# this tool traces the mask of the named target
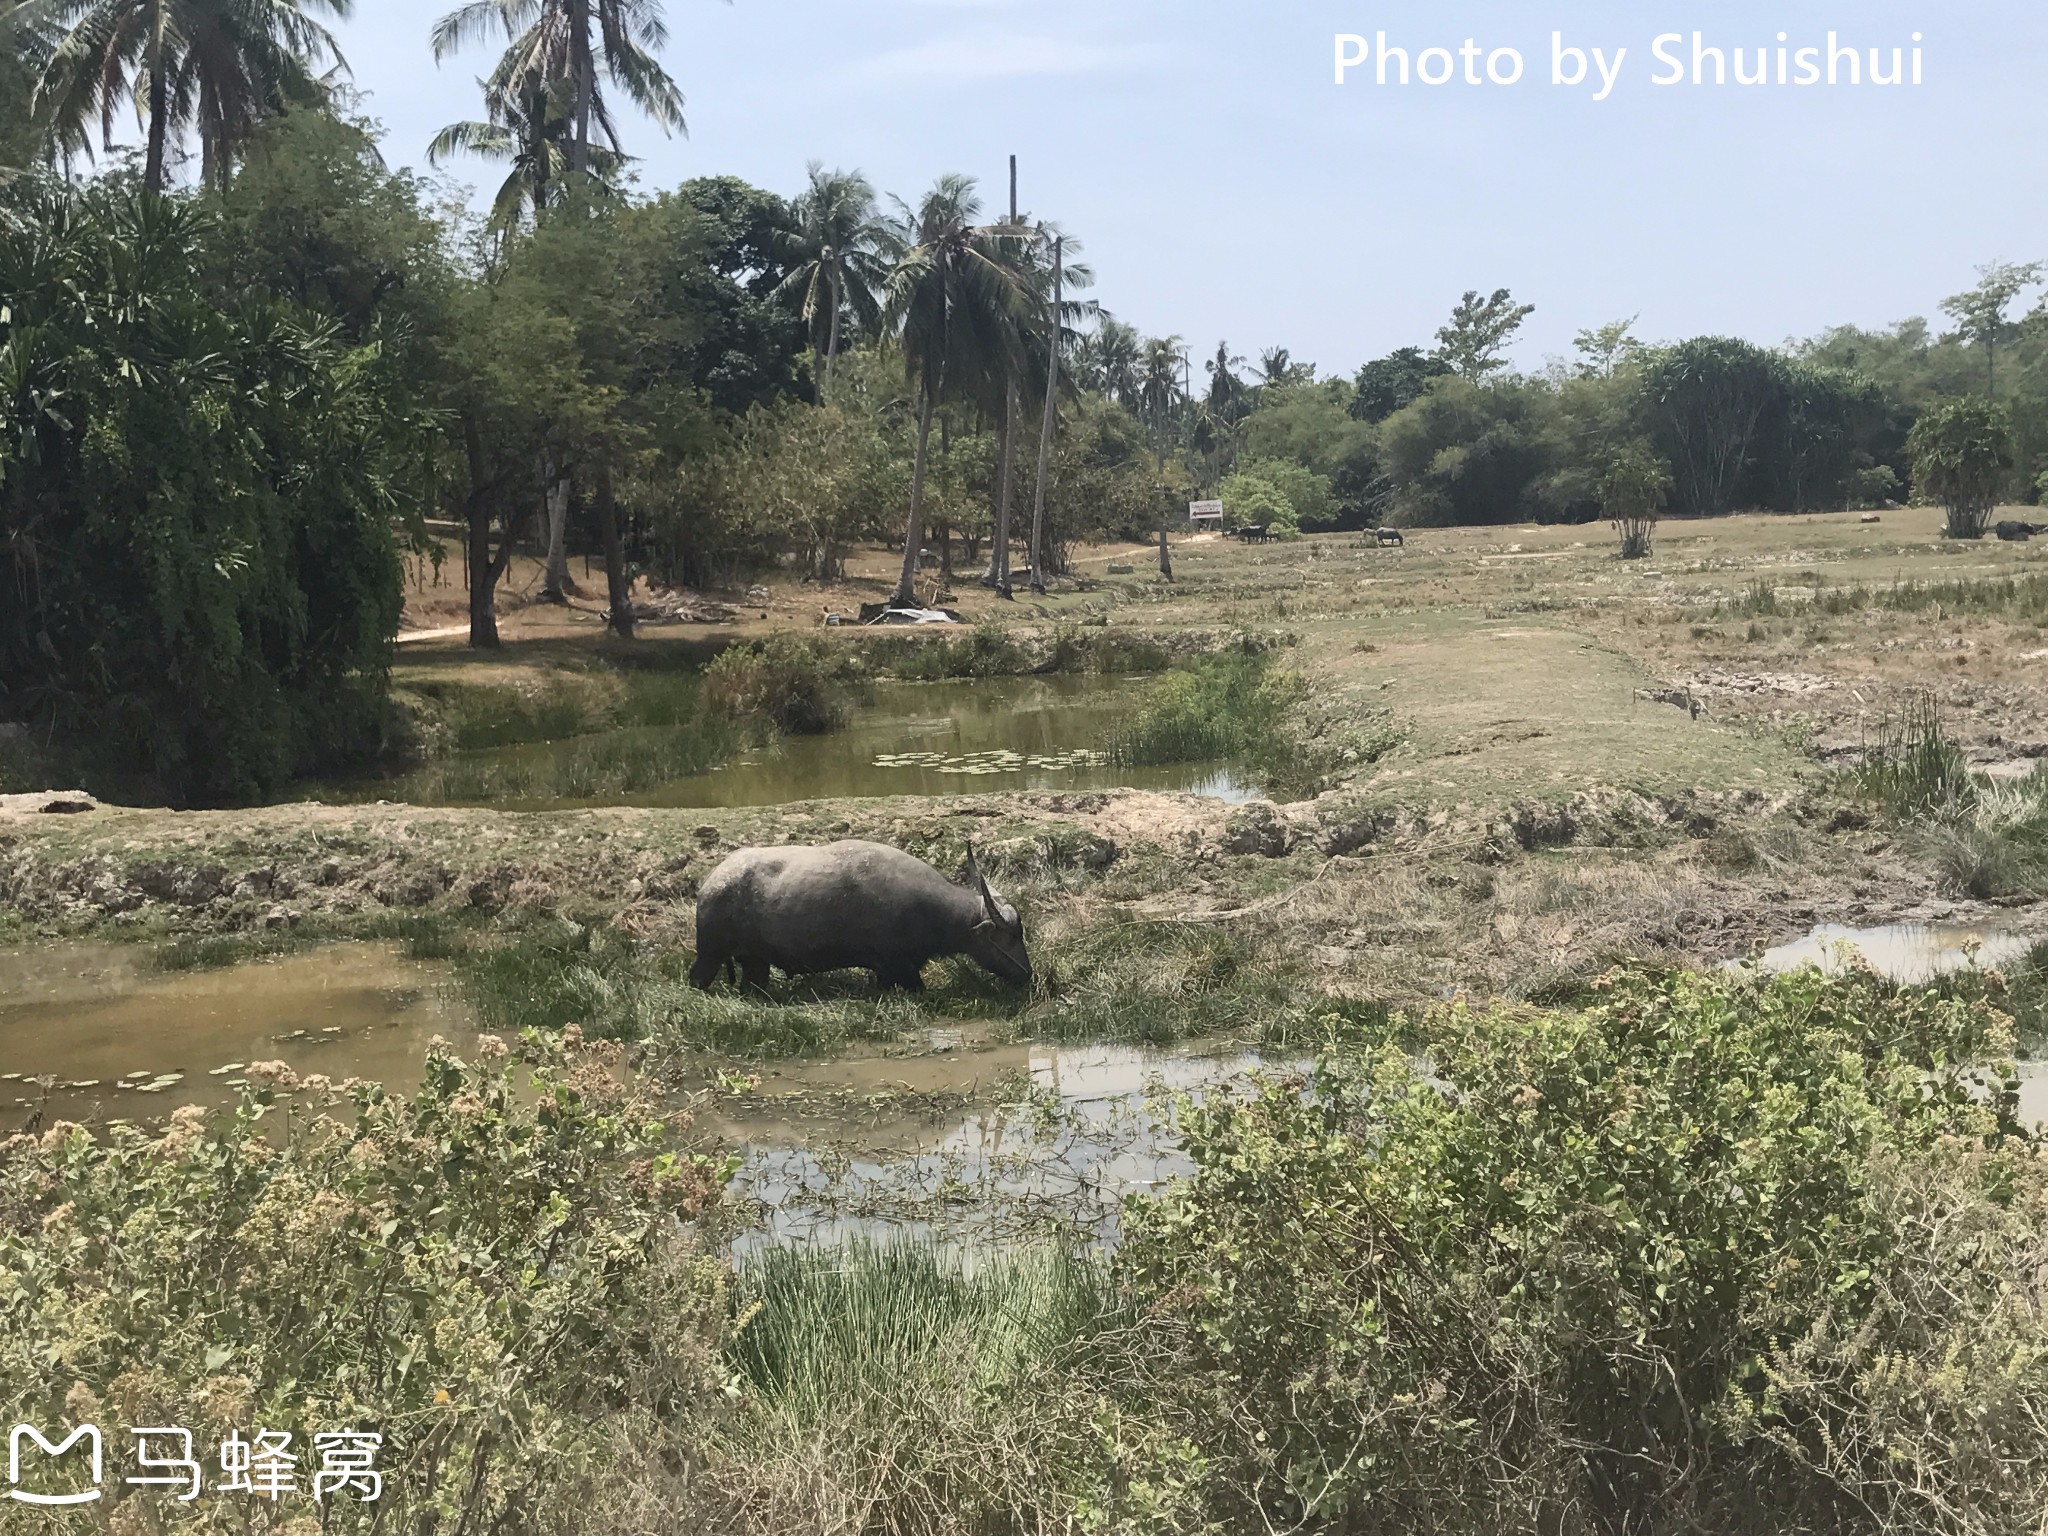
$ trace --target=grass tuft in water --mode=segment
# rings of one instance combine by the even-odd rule
[[[1246,644],[1219,656],[1202,658],[1186,670],[1170,673],[1157,684],[1136,717],[1109,741],[1110,760],[1119,766],[1144,766],[1214,760],[1244,760],[1272,755],[1274,744],[1283,739],[1282,725],[1306,689],[1299,676],[1274,670],[1269,652]]]
[[[789,735],[822,734],[844,726],[848,713],[845,685],[852,676],[853,657],[819,637],[780,633],[760,641],[735,645],[722,652],[705,670],[702,695],[705,708],[712,715],[740,723],[755,723]]]
[[[228,968],[243,963],[283,956],[306,950],[333,936],[322,926],[303,924],[294,927],[177,938],[153,951],[152,962],[158,969],[170,972],[188,972]]]
[[[2048,774],[2038,769],[2022,780],[1994,782],[1973,775],[1960,749],[1946,734],[1933,696],[1924,694],[1913,699],[1899,715],[1881,720],[1875,741],[1868,746],[1856,777],[1862,789],[1927,850],[1951,887],[1981,900],[2048,894]]]

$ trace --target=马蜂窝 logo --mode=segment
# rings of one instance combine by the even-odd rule
[[[7,1497],[19,1502],[47,1506],[65,1506],[89,1503],[100,1498],[103,1463],[103,1449],[99,1429],[89,1425],[78,1427],[60,1442],[54,1444],[36,1428],[27,1424],[16,1424],[10,1433],[9,1444]],[[35,1492],[22,1487],[21,1452],[25,1441],[31,1441],[51,1459],[61,1458],[82,1440],[89,1446],[92,1487],[82,1491],[59,1493]]]
[[[284,1496],[309,1492],[316,1503],[324,1504],[336,1494],[346,1494],[366,1503],[381,1499],[384,1481],[374,1464],[383,1436],[354,1430],[319,1432],[309,1436],[318,1459],[309,1491],[298,1483],[300,1456],[292,1452],[294,1437],[291,1432],[257,1429],[252,1443],[232,1431],[217,1448],[221,1475],[213,1485],[216,1493],[241,1493],[275,1502]],[[102,1497],[103,1445],[98,1427],[81,1425],[55,1444],[33,1425],[16,1424],[10,1434],[7,1498],[43,1507],[88,1504]],[[138,1475],[124,1479],[129,1486],[163,1488],[185,1504],[201,1496],[203,1473],[190,1431],[180,1426],[133,1427]],[[91,1486],[67,1492],[38,1491],[61,1481],[61,1471],[37,1472],[33,1462],[25,1479],[22,1458],[24,1443],[31,1443],[55,1463],[83,1441],[89,1452]]]

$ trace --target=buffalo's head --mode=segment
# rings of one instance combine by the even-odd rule
[[[982,874],[970,848],[968,859],[969,878],[981,901],[983,915],[972,925],[970,957],[1001,979],[1019,985],[1028,985],[1032,978],[1032,967],[1024,939],[1021,918],[1014,907],[1002,899]]]

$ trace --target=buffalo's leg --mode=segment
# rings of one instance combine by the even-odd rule
[[[701,990],[710,990],[722,970],[726,968],[727,961],[708,950],[700,948],[689,972],[689,979],[692,985]]]
[[[882,990],[897,987],[912,993],[922,993],[925,989],[921,977],[921,969],[913,967],[888,970],[879,970],[875,973],[878,988]]]
[[[753,990],[765,992],[768,988],[771,977],[771,967],[767,961],[756,957],[747,957],[737,960],[745,985]]]

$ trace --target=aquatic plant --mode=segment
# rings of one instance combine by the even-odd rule
[[[1275,669],[1270,651],[1248,643],[1216,656],[1200,658],[1186,669],[1167,673],[1155,686],[1137,715],[1107,743],[1111,761],[1121,767],[1273,756],[1284,748],[1283,723],[1306,689],[1300,677]]]

